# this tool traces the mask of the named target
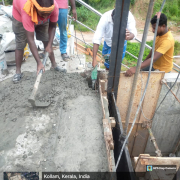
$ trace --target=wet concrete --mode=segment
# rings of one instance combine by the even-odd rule
[[[108,165],[102,125],[102,113],[100,99],[98,92],[89,89],[86,80],[77,73],[65,74],[52,71],[46,71],[43,75],[37,95],[37,99],[41,102],[51,101],[51,105],[47,108],[33,108],[28,102],[28,97],[30,96],[36,77],[36,72],[24,72],[25,75],[22,81],[18,84],[13,84],[11,78],[5,80],[0,83],[0,135],[1,139],[0,144],[0,177],[3,171],[67,171],[108,171]]]

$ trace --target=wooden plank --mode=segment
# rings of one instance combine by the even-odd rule
[[[180,157],[151,157],[150,155],[146,154],[140,154],[138,158],[139,159],[135,158],[136,164],[135,168],[135,172],[146,172],[146,166],[149,165],[160,165],[158,166],[163,165],[174,165],[176,166],[176,170],[178,170],[180,166]]]
[[[114,145],[112,131],[110,121],[108,118],[109,118],[108,105],[107,97],[102,95],[101,86],[100,81],[99,84],[99,90],[101,102],[103,114],[103,122],[104,136],[106,147],[107,156],[108,162],[109,172],[114,172],[116,171],[115,167],[114,152],[113,154]],[[105,119],[106,118],[108,119]]]
[[[149,135],[148,131],[147,129],[142,127],[142,123],[147,122],[147,119],[144,118],[152,119],[156,108],[161,90],[162,85],[161,81],[164,77],[164,74],[166,73],[155,73],[157,74],[152,74],[147,91],[143,103],[143,113],[141,112],[140,118],[138,123],[137,132],[137,136],[136,136],[134,144],[133,149],[131,156],[133,157],[143,153],[145,152],[145,150],[147,143]],[[144,81],[143,83],[145,87],[145,85],[146,81],[142,80]],[[145,114],[145,118],[144,116]]]
[[[135,128],[133,128],[128,140],[128,148],[130,155],[131,155],[133,148],[134,143],[137,131],[137,125],[139,124],[135,124],[134,127]],[[128,133],[129,131],[129,130],[131,127],[132,123],[131,122],[128,128]],[[123,123],[123,128],[124,130],[125,123]]]
[[[111,128],[114,128],[116,126],[116,122],[114,117],[110,117],[111,124]]]

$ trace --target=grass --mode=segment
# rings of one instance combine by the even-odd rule
[[[180,42],[176,41],[175,40],[174,53],[175,57],[176,55],[180,55]]]

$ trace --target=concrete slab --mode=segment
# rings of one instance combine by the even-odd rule
[[[98,93],[89,89],[86,80],[76,73],[64,74],[51,71],[46,71],[43,75],[39,90],[36,98],[41,102],[51,100],[51,105],[47,108],[32,108],[28,101],[27,101],[32,89],[36,75],[35,72],[25,72],[25,76],[20,84],[13,84],[10,78],[5,80],[0,83],[0,101],[2,102],[0,105],[0,135],[1,139],[0,144],[0,179],[2,179],[2,172],[7,171],[25,172],[28,171],[84,171],[108,171],[108,165],[105,144],[103,135],[102,116],[101,104]]]

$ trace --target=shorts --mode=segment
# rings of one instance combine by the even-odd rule
[[[13,17],[12,24],[12,28],[15,35],[16,47],[16,49],[20,50],[24,50],[25,47],[27,43],[26,31],[23,26],[22,22],[18,21],[14,18]],[[35,26],[36,39],[42,41],[49,41],[49,36],[48,32],[49,26],[49,22],[47,21],[46,23],[39,25]]]

